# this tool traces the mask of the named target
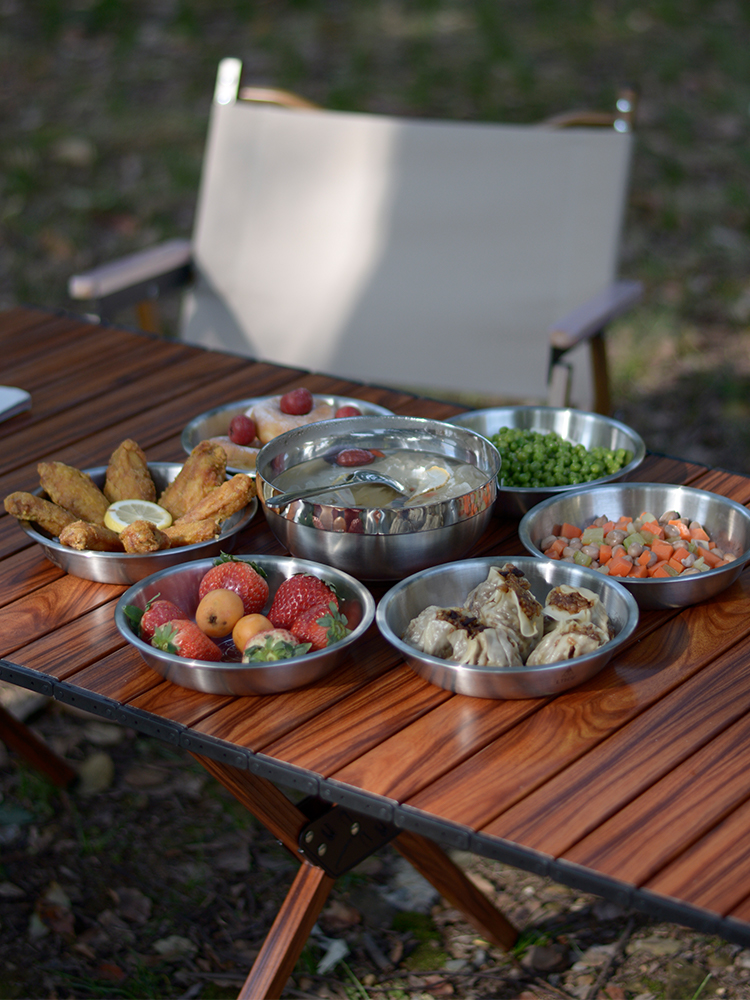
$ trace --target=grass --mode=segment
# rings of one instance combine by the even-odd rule
[[[574,107],[611,107],[617,84],[634,83],[640,92],[636,149],[621,271],[646,283],[645,304],[633,320],[617,326],[614,370],[617,406],[641,399],[641,412],[654,407],[645,393],[657,385],[660,408],[678,429],[685,423],[682,361],[698,330],[695,352],[715,355],[714,343],[740,350],[750,319],[750,211],[748,122],[750,63],[745,56],[750,7],[741,0],[450,0],[283,0],[250,3],[239,0],[178,0],[170,5],[149,0],[33,0],[0,8],[0,54],[5,70],[0,96],[3,137],[0,154],[0,307],[23,301],[54,308],[71,306],[65,286],[69,274],[161,239],[190,232],[213,81],[218,60],[228,54],[241,56],[251,80],[292,88],[327,107],[443,118],[525,122]],[[706,376],[698,388],[717,402],[738,395],[736,388]],[[750,456],[744,443],[734,467],[750,470]],[[750,363],[745,355],[737,373],[745,376]],[[638,406],[622,411],[638,421]]]

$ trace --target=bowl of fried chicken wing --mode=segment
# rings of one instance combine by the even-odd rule
[[[131,585],[153,573],[190,560],[211,557],[234,550],[239,533],[250,523],[258,508],[254,481],[246,474],[227,475],[225,452],[219,447],[202,442],[183,463],[149,462],[141,448],[128,438],[114,450],[107,465],[80,470],[57,460],[38,463],[39,486],[32,491],[17,491],[5,497],[5,507],[32,541],[38,543],[50,561],[70,575],[102,583]]]

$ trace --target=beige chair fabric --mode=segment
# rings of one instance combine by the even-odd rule
[[[349,113],[287,109],[230,99],[213,105],[193,242],[198,281],[185,300],[182,335],[189,342],[374,383],[538,400],[546,398],[551,324],[602,290],[615,278],[633,135],[598,129],[438,122]],[[565,357],[573,363],[572,402],[587,409],[593,396],[586,344]]]

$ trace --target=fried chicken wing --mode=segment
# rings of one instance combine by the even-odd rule
[[[219,534],[219,528],[215,520],[208,518],[201,520],[174,524],[165,529],[164,533],[168,538],[172,548],[181,547],[211,540]]]
[[[80,520],[103,526],[105,514],[109,505],[109,501],[86,473],[58,461],[39,463],[37,467],[41,485],[50,500],[67,510]]]
[[[162,493],[158,501],[159,505],[167,509],[175,520],[184,515],[208,494],[224,482],[226,475],[226,454],[221,446],[209,441],[203,441],[196,446],[188,457],[182,469],[175,479]]]
[[[109,503],[127,499],[138,499],[152,502],[156,501],[156,488],[149,470],[145,453],[133,439],[126,439],[112,452],[107,469],[103,492]]]
[[[123,552],[124,548],[119,534],[103,526],[84,521],[78,520],[66,526],[59,535],[59,540],[62,545],[78,550],[90,550],[106,552]]]
[[[213,519],[220,524],[229,517],[246,506],[256,494],[256,488],[254,480],[249,476],[243,473],[238,473],[208,494],[194,506],[176,520],[178,524],[201,520],[208,517]]]
[[[76,520],[75,516],[55,503],[28,492],[17,491],[8,495],[4,502],[5,510],[19,520],[31,522],[47,532],[53,537],[57,537],[66,526]]]
[[[126,553],[147,553],[165,550],[171,547],[171,543],[169,537],[151,522],[144,519],[140,519],[133,522],[123,529],[119,536]]]

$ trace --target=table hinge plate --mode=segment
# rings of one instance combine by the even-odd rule
[[[391,824],[354,813],[340,806],[334,806],[311,820],[301,831],[299,838],[299,850],[310,862],[323,869],[330,877],[335,878],[350,870],[396,836],[401,831]]]

